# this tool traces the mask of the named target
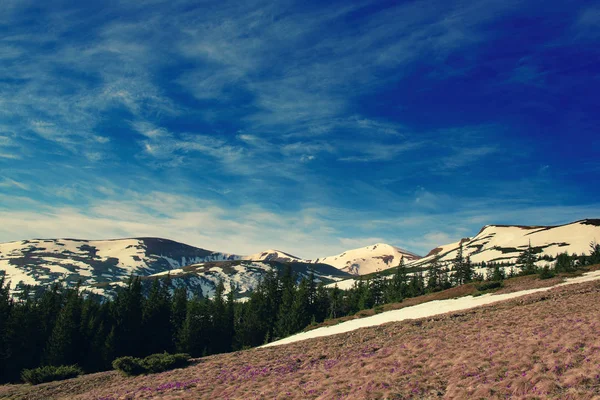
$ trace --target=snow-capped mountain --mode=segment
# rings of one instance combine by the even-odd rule
[[[600,219],[587,219],[560,226],[529,226],[507,225],[485,225],[474,238],[465,238],[460,241],[437,247],[429,252],[427,256],[409,263],[411,267],[428,265],[436,256],[442,262],[450,263],[456,256],[460,245],[462,243],[464,257],[469,256],[473,263],[492,262],[514,264],[521,253],[531,244],[538,257],[547,256],[554,259],[560,253],[577,254],[588,253],[590,248],[590,242],[595,241],[600,242]]]
[[[292,262],[299,262],[303,260],[298,257],[292,255],[281,251],[273,249],[265,250],[265,251],[242,257],[243,260],[260,261],[269,261]]]
[[[299,281],[304,277],[309,277],[312,272],[318,282],[323,282],[327,284],[342,280],[347,279],[350,275],[331,266],[323,264],[315,264],[303,262],[258,261],[242,260],[235,261],[207,262],[188,266],[181,268],[154,274],[142,279],[150,282],[154,278],[164,278],[168,275],[173,287],[186,287],[190,296],[201,291],[204,296],[212,297],[219,282],[223,281],[225,288],[225,293],[229,292],[232,284],[237,290],[237,298],[247,298],[268,272],[282,272],[289,265]]]
[[[363,275],[390,268],[399,265],[401,258],[407,263],[421,258],[418,255],[388,244],[379,243],[370,246],[346,251],[338,255],[321,258],[311,261],[317,263],[322,263],[331,265],[341,270],[354,275]]]
[[[288,262],[299,278],[309,275],[309,270],[313,270],[317,279],[328,283],[346,278],[350,275],[331,266],[304,262],[298,258],[280,251],[272,250],[244,257],[232,254],[211,251],[160,238],[136,238],[111,240],[39,239],[5,243],[0,243],[0,275],[5,275],[6,281],[10,281],[14,292],[19,292],[17,285],[46,286],[58,281],[73,285],[81,280],[81,288],[102,295],[111,295],[118,287],[123,286],[130,275],[139,275],[148,286],[153,278],[166,278],[168,274],[174,286],[187,286],[191,295],[200,291],[206,296],[212,296],[218,281],[222,280],[228,292],[231,283],[238,287],[238,296],[247,296],[267,272],[281,270]]]
[[[21,282],[28,285],[48,285],[60,279],[73,284],[81,279],[83,286],[104,282],[117,282],[132,274],[146,276],[196,263],[210,261],[237,260],[240,256],[202,249],[166,239],[154,238],[137,238],[133,239],[101,240],[94,241],[71,239],[41,239],[4,243],[0,243],[0,273],[4,273],[7,281],[11,281],[13,288]]]

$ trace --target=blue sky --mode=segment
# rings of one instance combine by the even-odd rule
[[[600,215],[600,95],[600,3],[502,0],[381,2],[145,1],[124,0],[106,2],[4,0],[0,13],[0,242],[38,237],[107,238],[137,236],[160,236],[211,249],[245,254],[275,247],[308,258],[333,254],[351,248],[384,241],[425,255],[434,246],[474,235],[484,224],[558,224]]]

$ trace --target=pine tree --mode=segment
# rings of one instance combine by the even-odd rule
[[[398,302],[403,300],[407,296],[408,292],[408,278],[407,271],[405,265],[404,258],[402,257],[393,275],[390,283],[387,287],[386,294],[386,302]]]
[[[187,310],[188,297],[187,288],[184,286],[180,287],[177,287],[174,291],[171,308],[171,320],[172,342],[175,347],[177,347],[178,339],[180,336],[186,318]]]
[[[316,291],[315,303],[314,308],[315,312],[314,314],[314,318],[316,322],[322,322],[328,317],[328,313],[330,309],[330,297],[328,292],[322,280],[318,285]]]
[[[591,241],[593,242],[590,242],[590,254],[588,257],[588,264],[592,265],[599,264],[600,264],[600,244],[595,241]]]
[[[572,272],[575,270],[574,261],[572,257],[567,253],[566,252],[558,255],[557,258],[555,266],[555,272],[558,273],[564,272],[567,273]]]
[[[9,348],[7,338],[8,340],[7,334],[8,324],[13,306],[12,300],[10,296],[10,282],[5,282],[5,277],[3,274],[0,278],[0,377],[7,377],[10,373],[10,367],[7,363],[11,353],[11,349]],[[4,378],[0,378],[0,383],[5,383]]]
[[[535,263],[536,261],[536,257],[533,250],[531,246],[531,241],[528,246],[519,256],[517,260],[517,267],[521,269],[521,274],[525,275],[536,274],[536,269]]]
[[[312,319],[311,288],[311,284],[307,278],[303,278],[299,284],[292,308],[292,318],[293,324],[291,333],[297,332],[309,325]]]
[[[114,336],[114,350],[116,356],[123,356],[127,355],[136,356],[140,356],[144,354],[144,344],[142,332],[143,301],[141,281],[140,278],[131,276],[128,281],[127,287],[117,293],[113,310],[114,312],[115,329]]]
[[[60,311],[44,354],[45,364],[58,366],[63,365],[70,365],[78,362],[78,357],[82,345],[80,331],[82,304],[82,299],[79,292],[78,288],[67,290],[66,298],[66,302]]]
[[[384,295],[386,287],[386,282],[381,273],[378,271],[370,282],[371,290],[372,301],[374,306],[379,305],[384,303]]]
[[[330,298],[329,317],[334,319],[339,317],[344,314],[344,310],[343,306],[344,302],[343,293],[338,287],[336,283],[333,288],[330,292]]]
[[[152,334],[147,336],[144,341],[144,349],[143,354],[153,354],[166,351],[173,352],[172,344],[171,315],[171,297],[167,284],[161,284],[160,280],[155,278],[152,283],[148,298],[144,301],[142,321],[143,332],[152,332]]]
[[[292,308],[295,300],[296,289],[295,288],[295,277],[292,273],[291,265],[287,264],[285,270],[285,271],[281,278],[281,298],[282,296],[281,304],[278,311],[277,320],[275,330],[275,337],[285,337],[292,333],[294,324],[292,312]]]
[[[427,292],[433,292],[437,291],[442,290],[442,273],[440,263],[440,256],[435,256],[431,262],[428,268],[427,275]]]
[[[462,241],[461,241],[458,248],[456,257],[455,258],[453,264],[454,275],[453,277],[456,285],[460,285],[466,282],[465,267],[465,260],[463,254],[463,250]]]

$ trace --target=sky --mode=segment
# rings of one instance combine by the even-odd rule
[[[249,255],[272,247],[306,258],[316,258],[381,241],[424,255],[436,246],[474,235],[486,224],[561,224],[600,215],[600,2],[578,1],[452,0],[385,1],[221,1],[153,0],[69,1],[3,0],[0,9],[0,241],[63,237],[90,239],[151,236],[168,238],[212,250]]]

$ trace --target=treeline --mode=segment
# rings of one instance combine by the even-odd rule
[[[312,323],[320,323],[327,319],[350,315],[383,303],[393,302],[425,293],[427,285],[421,272],[410,276],[402,264],[391,279],[378,278],[356,282],[352,289],[327,288],[311,274],[299,280],[289,266],[279,273],[268,272],[245,302],[235,301],[236,289],[232,287],[228,292],[221,282],[211,300],[200,293],[189,293],[185,287],[174,288],[169,278],[154,281],[146,297],[139,277],[131,277],[126,287],[118,291],[114,299],[103,299],[74,288],[67,288],[57,284],[44,292],[25,287],[17,298],[10,297],[10,284],[0,277],[0,382],[18,382],[22,370],[49,365],[79,365],[87,373],[111,369],[111,362],[121,356],[141,357],[162,352],[184,352],[196,357],[254,347],[300,331]]]
[[[189,293],[185,287],[174,288],[169,278],[154,281],[146,297],[139,277],[131,277],[126,287],[118,291],[114,299],[106,300],[80,291],[78,287],[68,288],[57,285],[42,292],[25,289],[16,299],[10,296],[10,284],[0,277],[0,379],[2,383],[19,381],[21,370],[49,365],[79,365],[86,373],[111,369],[111,362],[121,356],[141,357],[162,352],[187,353],[195,357],[254,347],[300,331],[308,326],[325,320],[354,314],[359,311],[473,281],[498,281],[507,277],[504,266],[488,263],[485,277],[475,269],[468,257],[463,257],[462,246],[450,266],[442,266],[439,259],[433,260],[425,271],[409,270],[401,263],[388,278],[378,275],[370,279],[356,281],[351,289],[327,288],[311,274],[299,280],[290,266],[277,273],[267,273],[246,302],[235,301],[236,288],[226,291],[222,283],[217,286],[215,295],[210,300],[201,293]],[[593,243],[589,255],[576,257],[559,254],[553,272],[568,272],[580,265],[600,263],[600,245]],[[544,270],[535,266],[537,258],[531,245],[518,260],[519,274],[540,273]]]

